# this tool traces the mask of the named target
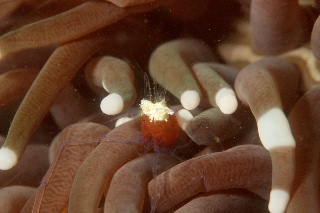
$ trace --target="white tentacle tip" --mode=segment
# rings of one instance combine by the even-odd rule
[[[102,112],[108,115],[115,115],[119,113],[123,110],[124,106],[124,101],[122,97],[119,94],[115,93],[111,93],[102,100],[100,106]]]
[[[182,109],[180,110],[175,114],[179,125],[182,130],[185,131],[188,124],[193,117],[193,116],[189,111],[185,109]]]
[[[293,148],[296,146],[294,137],[293,137],[289,123],[282,109],[278,108],[272,108],[265,112],[257,119],[257,123],[259,135],[261,141],[264,147],[269,150],[280,147],[284,147]]]
[[[125,116],[120,118],[116,121],[115,126],[116,127],[117,127],[123,124],[132,120],[134,119],[129,117],[127,117]]]
[[[226,88],[221,88],[216,94],[215,99],[216,103],[223,114],[231,114],[235,112],[238,106],[238,103],[235,92],[230,88],[228,88],[224,87]]]
[[[270,212],[271,213],[284,213],[287,207],[290,197],[289,193],[287,191],[280,189],[275,189],[271,190],[269,203],[268,208]]]
[[[199,105],[200,101],[200,97],[198,92],[194,90],[187,90],[183,92],[180,98],[182,106],[186,109],[188,110],[192,110],[196,108]]]
[[[4,147],[0,149],[0,170],[8,170],[15,166],[17,164],[18,160],[18,158],[15,152],[8,148]]]

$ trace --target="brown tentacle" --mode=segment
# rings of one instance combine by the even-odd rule
[[[80,167],[75,178],[71,191],[68,211],[71,213],[84,213],[97,211],[99,203],[104,191],[107,191],[113,175],[121,166],[132,159],[137,157],[140,153],[144,151],[144,144],[139,142],[141,139],[140,130],[140,119],[136,119],[126,123],[116,128],[106,135],[106,136],[92,153],[87,158]]]
[[[10,150],[14,153],[11,159],[0,159],[1,169],[11,169],[21,157],[30,138],[37,127],[47,113],[54,102],[62,90],[80,68],[86,61],[96,50],[101,41],[98,37],[93,37],[91,38],[85,38],[65,44],[55,50],[35,80],[19,108],[13,120],[5,142],[1,149],[6,148]]]

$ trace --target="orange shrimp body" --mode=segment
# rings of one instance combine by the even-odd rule
[[[142,100],[140,106],[142,110],[141,121],[141,131],[146,142],[154,141],[155,146],[162,146],[160,145],[168,146],[172,145],[177,139],[180,133],[180,128],[176,117],[171,109],[166,106],[165,99],[159,102],[153,103],[147,100]]]
[[[167,121],[164,120],[160,121],[150,121],[149,117],[146,115],[142,115],[141,118],[141,131],[143,135],[145,141],[148,142],[153,140],[156,146],[162,146],[160,145],[168,146],[172,145],[177,139],[179,136],[180,132],[180,128],[179,126],[175,115],[169,115],[169,117]]]

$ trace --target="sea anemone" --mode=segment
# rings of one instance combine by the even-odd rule
[[[191,212],[199,208],[205,213],[220,210],[254,212],[267,211],[266,202],[270,212],[318,212],[318,168],[319,112],[319,60],[320,56],[319,4],[308,1],[289,0],[173,1],[132,0],[96,1],[25,1],[18,0],[0,3],[0,85],[1,119],[7,121],[0,125],[1,130],[0,169],[2,183],[0,207],[9,212],[111,212],[148,212]],[[138,110],[140,101],[162,101],[170,115],[159,127],[154,118],[158,111],[154,109],[151,120]],[[38,160],[39,149],[44,160]],[[26,205],[13,205],[19,201]],[[218,207],[207,203],[220,203]],[[4,193],[11,193],[3,200]],[[34,177],[27,171],[35,171]],[[47,161],[47,154],[50,160],[50,167]],[[26,186],[38,187],[33,190]],[[24,187],[10,186],[20,184]]]

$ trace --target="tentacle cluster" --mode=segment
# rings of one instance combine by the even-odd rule
[[[319,212],[319,167],[318,156],[319,152],[320,114],[318,110],[320,106],[320,30],[319,1],[278,0],[188,1],[125,0],[69,1],[15,1],[0,2],[0,146],[0,209],[9,212],[194,212],[200,209],[204,212],[228,211],[233,212]],[[139,111],[140,100],[157,100],[163,97],[170,108],[166,108],[170,115],[158,125],[150,125],[150,118]],[[156,107],[149,110],[153,121],[159,113]],[[146,136],[157,143],[145,143]],[[158,144],[171,144],[165,148]],[[158,91],[159,84],[163,89]]]

